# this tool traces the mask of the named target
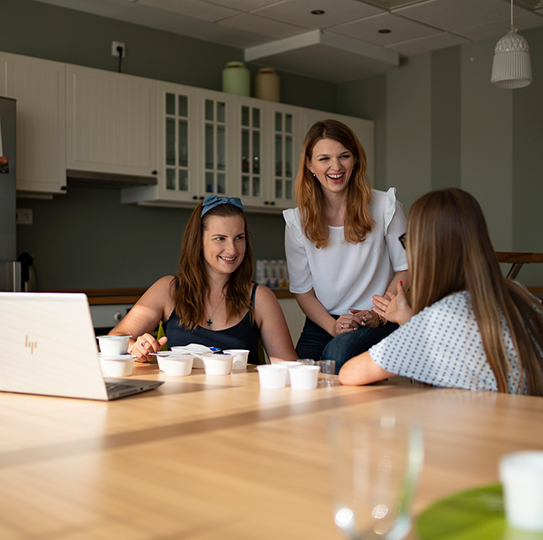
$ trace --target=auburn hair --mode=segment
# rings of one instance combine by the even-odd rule
[[[508,393],[507,377],[512,371],[502,333],[501,317],[505,317],[518,358],[521,376],[516,392],[523,393],[526,385],[529,395],[543,396],[543,312],[541,304],[522,286],[503,277],[490,238],[482,211],[476,199],[470,194],[458,188],[449,188],[428,193],[416,201],[410,208],[407,226],[407,253],[412,291],[412,307],[415,314],[444,297],[457,291],[466,290],[469,294],[486,356],[497,382],[499,392]]]
[[[372,230],[373,220],[369,212],[369,204],[372,195],[371,188],[368,183],[366,177],[367,160],[365,152],[354,132],[346,125],[338,121],[329,119],[315,123],[308,131],[303,145],[299,167],[295,182],[295,193],[296,203],[301,215],[301,221],[303,232],[309,240],[315,243],[317,248],[327,247],[329,239],[329,231],[328,224],[323,220],[325,200],[321,184],[313,175],[306,165],[306,159],[311,160],[314,147],[319,140],[330,139],[339,142],[353,155],[355,163],[347,188],[347,204],[344,227],[344,236],[346,241],[354,244],[364,241],[366,235]]]
[[[194,330],[206,316],[205,311],[206,300],[209,292],[209,287],[203,251],[203,235],[208,226],[209,219],[214,216],[225,217],[242,217],[244,225],[246,249],[244,258],[237,269],[230,276],[225,286],[224,291],[226,302],[227,320],[244,314],[248,309],[254,318],[254,311],[250,304],[252,288],[252,278],[254,270],[254,257],[245,213],[234,205],[228,204],[220,205],[210,210],[201,217],[202,202],[194,210],[186,227],[182,242],[178,271],[172,283],[172,295],[175,305],[175,310],[181,325],[185,326],[190,330]]]

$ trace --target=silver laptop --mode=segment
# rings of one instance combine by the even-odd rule
[[[104,378],[101,371],[97,347],[87,298],[85,294],[70,293],[0,293],[0,390],[0,391],[99,400],[111,400],[153,389],[162,384],[162,381],[154,381]]]

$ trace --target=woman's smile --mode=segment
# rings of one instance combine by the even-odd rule
[[[330,139],[320,139],[314,146],[311,158],[306,158],[306,165],[320,183],[323,189],[329,192],[340,193],[347,187],[355,164],[354,155],[338,141]]]
[[[219,274],[231,274],[237,269],[243,260],[245,254],[246,246],[244,222],[240,216],[226,217],[212,216],[207,223],[207,227],[204,231],[203,236],[203,254],[208,272]]]

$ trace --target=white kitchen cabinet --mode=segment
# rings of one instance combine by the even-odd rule
[[[66,189],[65,116],[65,64],[46,60],[5,53],[0,53],[0,95],[16,99],[17,119],[16,131],[17,147],[17,192],[22,195],[63,193]]]
[[[234,127],[232,115],[233,95],[169,83],[158,83],[158,174],[158,186],[135,187],[123,189],[121,199],[123,203],[137,202],[141,205],[158,206],[192,207],[209,195],[238,196],[233,180],[234,176],[233,169],[233,133]]]
[[[198,146],[197,88],[169,83],[159,82],[157,86],[157,127],[157,185],[127,188],[122,191],[122,202],[138,202],[151,205],[177,205],[185,203],[194,204],[203,193],[201,177],[198,173],[198,161],[199,157]]]
[[[252,98],[237,97],[235,102],[234,133],[234,175],[238,182],[236,191],[240,195],[246,207],[253,208],[275,210],[291,207],[294,203],[293,187],[301,145],[301,114],[298,108]]]
[[[156,93],[157,81],[123,74],[71,65],[67,65],[67,168],[72,170],[149,177],[156,175],[157,165],[156,154],[157,104]]]
[[[201,150],[199,158],[200,172],[203,182],[201,183],[200,200],[209,195],[233,196],[233,172],[231,134],[233,124],[232,113],[233,96],[222,92],[203,90],[198,90],[198,105],[197,114],[199,131],[197,144]]]
[[[367,159],[367,169],[366,174],[370,184],[373,184],[374,166],[374,122],[370,120],[316,110],[304,109],[304,136],[312,125],[318,121],[329,119],[333,119],[342,122],[351,128],[356,135],[365,150]]]

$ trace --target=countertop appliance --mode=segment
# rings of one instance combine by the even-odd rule
[[[21,291],[21,269],[20,264],[16,259],[16,100],[0,96],[0,291],[7,291],[12,292]]]

